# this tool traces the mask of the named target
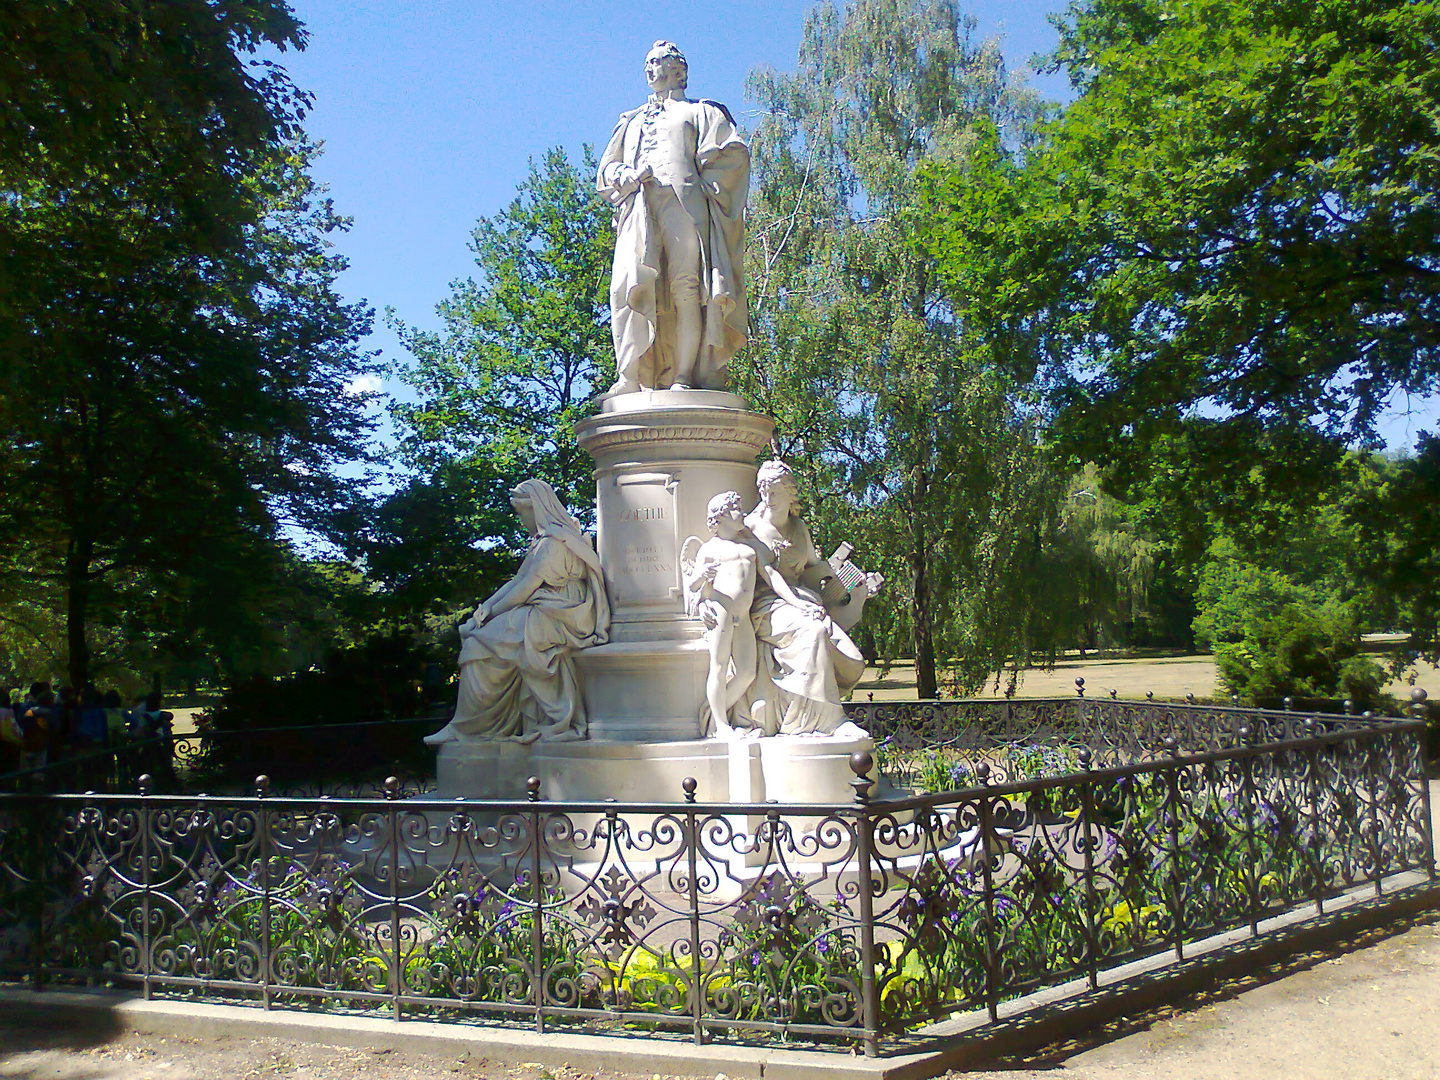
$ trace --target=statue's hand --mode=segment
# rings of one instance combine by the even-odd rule
[[[637,190],[647,180],[651,178],[653,174],[650,166],[647,164],[638,169],[627,166],[622,169],[618,178],[617,189],[623,197],[627,197]]]
[[[817,621],[823,620],[827,614],[825,610],[822,606],[807,601],[800,604],[800,609],[806,616]]]
[[[713,584],[718,573],[719,567],[719,563],[709,563],[702,569],[700,577],[706,584]]]
[[[714,630],[719,623],[719,617],[716,611],[716,606],[712,603],[702,603],[699,608],[699,612],[702,622],[707,630]]]
[[[483,625],[491,617],[491,612],[487,605],[483,602],[476,608],[472,618],[473,622],[476,627]]]
[[[870,573],[866,575],[866,583],[869,595],[873,596],[878,594],[884,583],[885,579],[880,573]]]

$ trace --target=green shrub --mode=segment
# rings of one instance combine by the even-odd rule
[[[1289,696],[1319,698],[1342,694],[1362,705],[1375,703],[1386,678],[1382,667],[1361,653],[1361,625],[1355,605],[1318,586],[1301,585],[1278,571],[1242,560],[1228,540],[1213,545],[1210,559],[1201,572],[1198,595],[1199,613],[1193,622],[1197,641],[1211,648],[1225,690],[1251,700]]]

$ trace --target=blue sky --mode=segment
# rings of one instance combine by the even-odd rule
[[[493,2],[478,0],[291,0],[311,36],[307,50],[280,58],[299,85],[315,97],[306,127],[327,149],[316,168],[341,213],[354,217],[353,229],[336,243],[351,264],[340,284],[347,299],[366,298],[379,312],[391,305],[403,321],[425,327],[436,326],[435,305],[450,293],[450,282],[471,276],[475,265],[466,245],[477,218],[497,213],[512,197],[530,159],[559,144],[576,156],[582,143],[604,143],[619,112],[644,100],[643,56],[654,39],[677,41],[690,62],[690,96],[715,98],[729,105],[743,125],[755,106],[744,99],[744,81],[754,66],[793,69],[809,0],[731,3]],[[1065,7],[1064,0],[974,0],[962,6],[976,17],[981,35],[999,34],[1011,68],[1020,69],[1057,42],[1046,16]],[[1435,427],[1436,402],[1411,403],[1415,416],[1394,415],[1385,426],[1391,444],[1408,446],[1419,427]],[[395,336],[378,320],[371,344],[391,360],[404,358]],[[1032,85],[1051,98],[1065,94],[1063,77],[1032,77]]]

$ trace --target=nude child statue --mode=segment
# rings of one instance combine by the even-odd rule
[[[731,711],[741,702],[755,677],[757,652],[755,633],[750,614],[758,575],[759,553],[744,521],[743,501],[736,491],[726,491],[712,498],[707,507],[707,521],[713,536],[694,550],[698,538],[687,540],[686,550],[693,550],[693,561],[684,568],[687,603],[705,625],[710,661],[706,684],[706,696],[717,737],[733,736],[736,730],[730,722]]]

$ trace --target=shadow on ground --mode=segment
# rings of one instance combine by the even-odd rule
[[[40,1058],[32,1064],[16,1062],[19,1057],[57,1051],[68,1054],[87,1051],[108,1044],[125,1030],[114,1013],[97,1011],[93,1015],[81,1018],[72,1013],[36,1019],[29,1011],[24,1018],[0,1013],[0,1075],[7,1080],[49,1080],[57,1076],[53,1063]],[[68,1068],[63,1071],[64,1080],[89,1080],[107,1075],[105,1067],[97,1063],[93,1070]]]
[[[1041,1071],[1064,1069],[1068,1061],[1088,1052],[1150,1029],[1161,1022],[1198,1011],[1203,1008],[1235,999],[1248,992],[1313,968],[1322,963],[1358,952],[1404,934],[1418,927],[1440,925],[1440,911],[1428,911],[1412,916],[1399,918],[1383,926],[1358,932],[1321,949],[1300,953],[1241,977],[1223,981],[1205,990],[1140,1014],[1121,1017],[1086,1032],[1082,1035],[1026,1054],[1001,1057],[973,1066],[973,1071]]]

